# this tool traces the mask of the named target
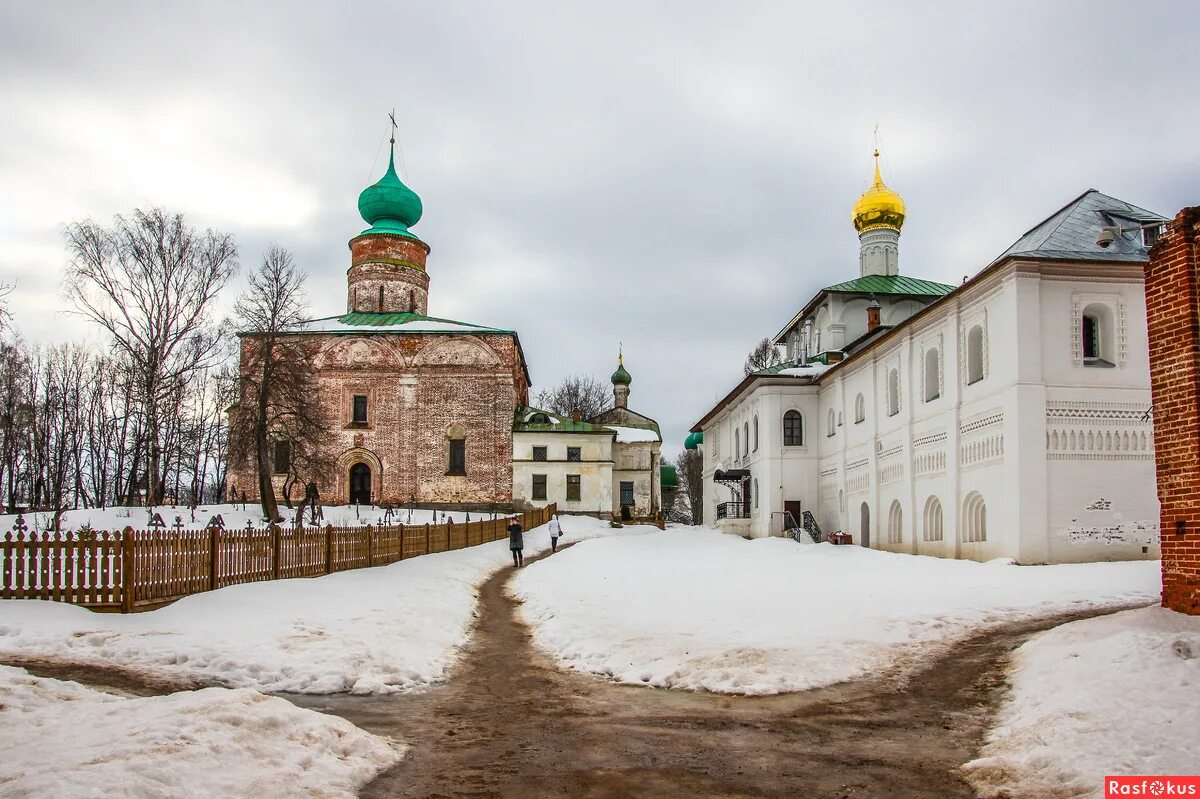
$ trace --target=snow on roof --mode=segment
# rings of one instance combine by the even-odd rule
[[[603,425],[612,430],[616,431],[617,435],[616,441],[619,443],[630,443],[657,442],[661,440],[659,434],[655,431],[651,429],[619,426],[613,425]]]

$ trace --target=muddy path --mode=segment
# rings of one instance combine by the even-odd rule
[[[976,795],[955,771],[977,751],[1005,686],[1005,673],[1011,651],[1033,633],[1066,622],[1123,608],[1095,609],[1010,626],[960,643],[908,680],[871,680],[778,697],[748,698],[623,686],[557,668],[551,659],[536,650],[504,587],[515,570],[504,568],[482,585],[476,631],[450,681],[421,694],[392,697],[291,696],[298,705],[340,715],[365,729],[404,740],[413,746],[404,760],[362,790],[363,797],[689,797],[967,797]]]

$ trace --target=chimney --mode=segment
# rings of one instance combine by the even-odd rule
[[[875,300],[873,300],[867,308],[867,324],[868,332],[872,332],[881,326],[881,305]]]
[[[571,416],[572,421],[577,423],[581,421],[581,412],[577,409],[572,411]]]

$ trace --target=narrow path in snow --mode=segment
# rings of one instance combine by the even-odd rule
[[[587,675],[563,671],[535,647],[504,587],[515,571],[505,567],[481,586],[477,628],[449,682],[423,693],[403,696],[290,696],[299,705],[340,715],[369,731],[398,738],[412,745],[405,760],[364,788],[363,797],[688,797],[967,797],[975,794],[955,771],[977,752],[1003,689],[1008,654],[1032,633],[1070,621],[1113,611],[1097,609],[1007,627],[958,644],[901,687],[887,680],[862,681],[797,694],[750,698],[620,686]]]

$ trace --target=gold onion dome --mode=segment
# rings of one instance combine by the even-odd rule
[[[876,148],[874,152],[875,164],[874,184],[857,200],[853,208],[852,218],[855,229],[860,232],[870,229],[888,227],[899,230],[903,224],[906,212],[905,205],[900,195],[886,186],[882,180],[879,168],[879,152]]]

